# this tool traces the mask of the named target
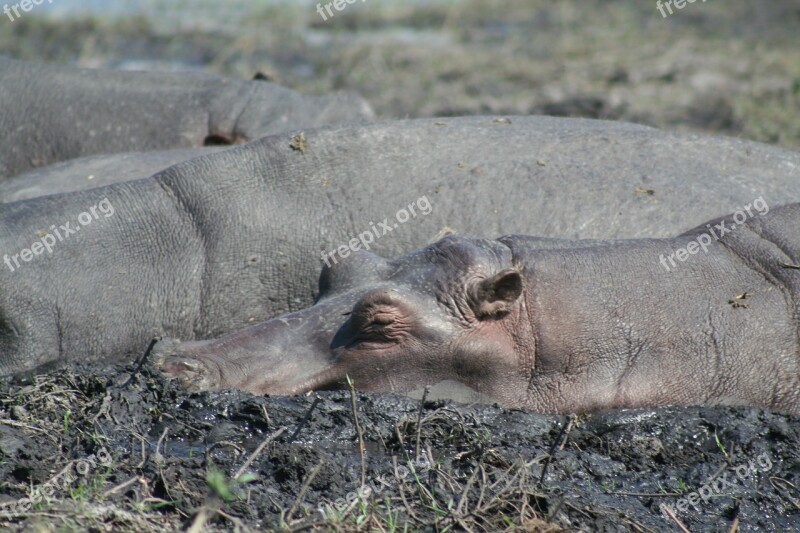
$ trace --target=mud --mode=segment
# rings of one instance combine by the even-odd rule
[[[81,367],[48,375],[4,380],[0,387],[0,476],[4,501],[0,505],[0,527],[23,532],[45,524],[60,524],[66,529],[153,531],[195,526],[206,530],[399,529],[440,531],[449,530],[658,531],[675,529],[664,503],[690,531],[729,531],[735,522],[739,531],[792,531],[800,522],[800,418],[751,408],[675,408],[610,412],[577,418],[542,415],[513,409],[342,391],[302,397],[260,397],[236,391],[188,394],[147,365],[139,370],[130,365],[104,368]]]

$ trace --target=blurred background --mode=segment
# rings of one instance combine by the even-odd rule
[[[698,0],[664,18],[653,0],[358,0],[323,21],[313,0],[48,0],[12,21],[7,15],[0,18],[0,53],[23,60],[65,63],[88,67],[159,70],[201,70],[250,79],[257,71],[288,87],[316,95],[344,88],[362,93],[381,118],[392,118],[478,114],[542,114],[627,120],[672,129],[715,132],[800,149],[800,0]]]

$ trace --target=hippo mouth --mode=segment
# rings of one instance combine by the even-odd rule
[[[179,341],[169,338],[164,338],[156,343],[152,350],[153,360],[161,371],[177,379],[183,388],[191,392],[210,390],[216,390],[222,379],[222,375],[219,365],[211,359],[194,357],[181,350]]]
[[[245,354],[235,350],[228,352],[210,346],[212,342],[196,341],[182,342],[166,337],[156,343],[152,351],[153,361],[162,372],[178,380],[182,387],[191,392],[214,391],[233,388],[257,394],[294,395],[317,390],[329,390],[341,388],[346,382],[346,372],[338,365],[330,365],[323,361],[310,361],[304,358],[291,357],[290,352],[272,353],[265,351],[258,353]]]

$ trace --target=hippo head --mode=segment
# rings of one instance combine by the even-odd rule
[[[521,270],[513,265],[511,250],[501,242],[449,236],[426,248],[391,261],[362,250],[322,270],[318,301],[308,309],[282,316],[214,340],[177,343],[168,339],[155,346],[161,368],[191,390],[212,390],[236,388],[256,393],[295,394],[309,391],[348,388],[348,376],[358,390],[404,393],[419,392],[424,386],[433,386],[438,396],[464,400],[464,392],[509,405],[524,405],[532,373],[534,344],[524,293],[525,283]]]

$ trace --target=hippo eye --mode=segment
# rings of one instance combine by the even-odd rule
[[[352,313],[351,319],[358,334],[380,333],[394,322],[394,316],[390,313],[377,311],[373,309],[359,310]]]
[[[395,289],[376,289],[365,294],[354,306],[349,319],[351,346],[355,348],[385,348],[400,343],[413,333],[413,316],[402,296]]]
[[[353,335],[353,342],[360,345],[376,343],[383,345],[399,341],[398,335],[403,329],[398,322],[397,313],[382,306],[356,306],[351,315],[351,323]]]
[[[394,316],[390,313],[386,313],[376,312],[372,317],[372,324],[379,326],[385,326],[391,324],[394,320]]]

